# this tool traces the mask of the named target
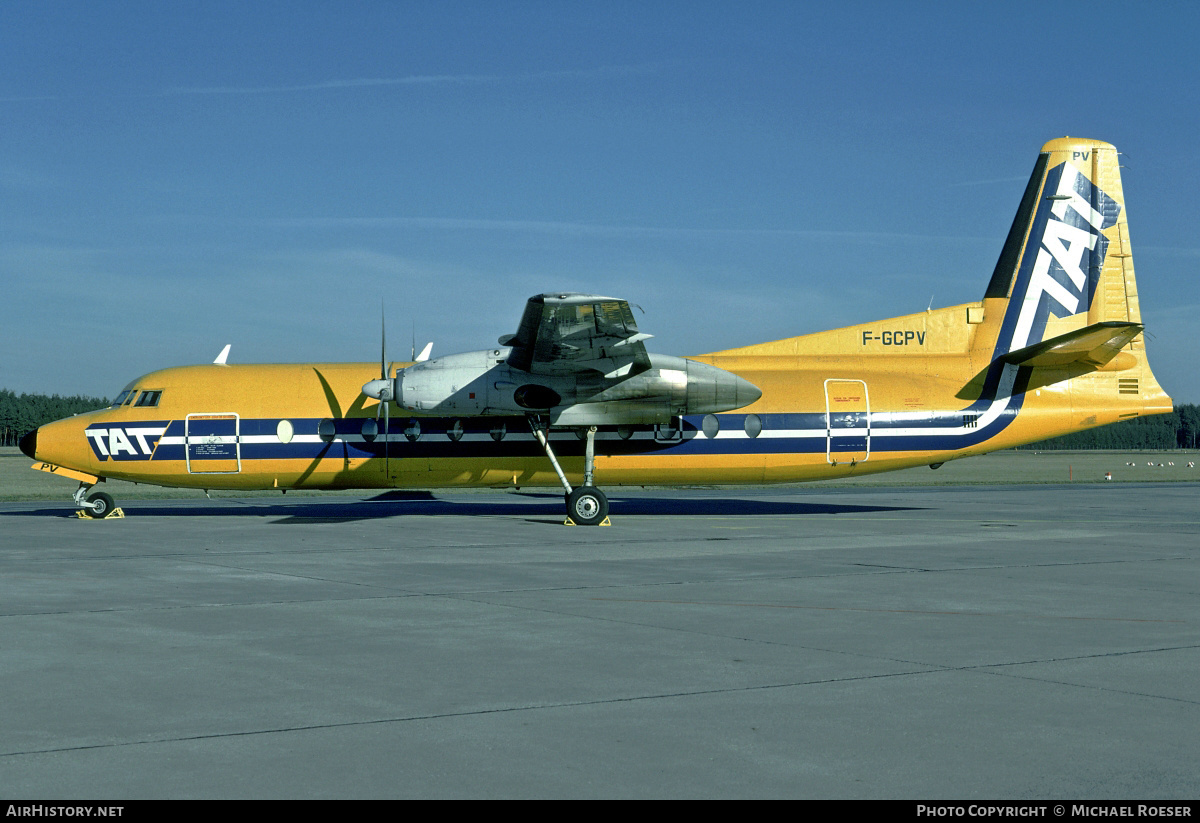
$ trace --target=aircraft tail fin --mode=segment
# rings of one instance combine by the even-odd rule
[[[1101,370],[1123,373],[1114,383],[1122,394],[1139,394],[1142,414],[1171,411],[1171,402],[1154,379],[1147,361],[1117,149],[1106,142],[1062,137],[1043,146],[985,295],[983,315],[1003,317],[991,338],[978,342],[991,347],[993,386],[1005,365],[1033,368],[1064,369],[1077,376]]]
[[[1117,151],[1112,145],[1094,140],[1059,138],[1043,146],[984,298],[1008,300],[995,354],[999,357],[1091,325],[1115,322],[1141,324],[1141,319]],[[1140,352],[1142,338],[1136,335],[1128,344]]]

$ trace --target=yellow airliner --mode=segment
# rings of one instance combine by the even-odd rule
[[[773,483],[837,478],[945,462],[1173,408],[1147,363],[1117,152],[1106,142],[1062,137],[1044,145],[983,298],[978,302],[683,359],[648,353],[627,301],[594,295],[544,294],[529,299],[516,333],[501,337],[496,348],[391,366],[384,363],[226,365],[227,348],[214,363],[156,371],[130,382],[109,408],[42,425],[20,441],[36,468],[80,481],[75,502],[95,518],[111,513],[114,499],[91,488],[108,477],[158,485],[207,489],[300,489],[563,485],[570,520],[589,525],[605,520],[609,504],[594,479],[610,484]]]

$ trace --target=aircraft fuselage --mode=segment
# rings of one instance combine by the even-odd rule
[[[1072,368],[1038,369],[1034,381],[997,397],[986,395],[983,376],[992,360],[992,350],[975,350],[974,339],[990,340],[1004,301],[987,301],[798,338],[767,352],[712,354],[694,359],[742,377],[763,391],[759,401],[731,413],[682,415],[663,423],[601,426],[596,436],[596,472],[606,485],[640,484],[788,482],[829,479],[943,462],[1169,408],[1170,401],[1150,379],[1155,392],[1121,393],[1140,368],[1103,370],[1071,379]],[[392,404],[385,422],[377,403],[361,394],[361,384],[378,373],[372,363],[201,365],[155,371],[129,384],[129,403],[42,426],[37,433],[36,459],[93,475],[173,486],[216,489],[445,487],[459,485],[555,485],[557,480],[522,414],[480,417],[418,413]],[[550,437],[568,475],[582,475],[583,441],[574,428],[552,429]],[[136,405],[144,392],[161,392],[154,407]],[[829,350],[829,354],[788,354],[787,350]],[[835,352],[857,348],[856,358]]]

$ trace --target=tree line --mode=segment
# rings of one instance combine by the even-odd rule
[[[0,446],[15,446],[24,434],[46,423],[84,412],[106,407],[110,402],[103,398],[76,396],[62,397],[58,395],[28,394],[18,394],[6,389],[0,389]]]
[[[1134,418],[1112,425],[1075,433],[1020,447],[1026,449],[1046,450],[1107,449],[1119,450],[1197,448],[1200,443],[1200,405],[1179,403],[1173,413]],[[10,390],[0,389],[0,446],[16,446],[21,436],[43,424],[84,412],[106,407],[110,402],[104,398],[34,394],[16,394]]]
[[[1200,443],[1200,406],[1193,404],[1176,404],[1174,413],[1133,418],[1115,424],[1070,434],[1023,446],[1018,448],[1038,451],[1103,449],[1109,450],[1170,449],[1196,449]]]

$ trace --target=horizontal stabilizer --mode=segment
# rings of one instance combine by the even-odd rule
[[[1000,358],[1004,362],[1016,365],[1036,367],[1060,367],[1080,362],[1099,367],[1109,362],[1132,340],[1144,329],[1141,323],[1110,321],[1097,323],[1009,353]]]

